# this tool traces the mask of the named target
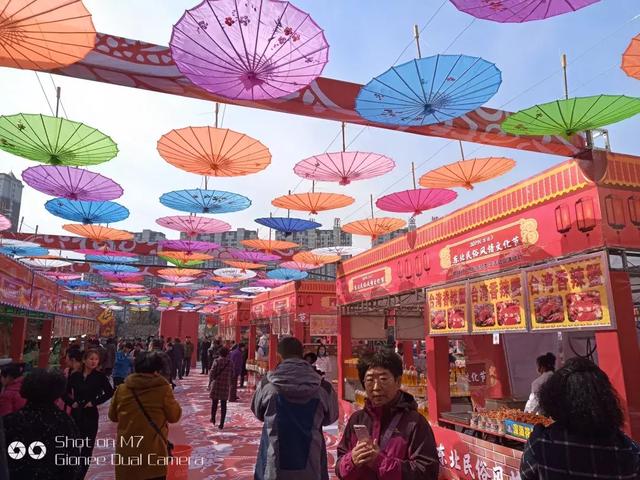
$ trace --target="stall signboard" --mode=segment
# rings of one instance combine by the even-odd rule
[[[460,283],[430,290],[427,291],[428,318],[428,327],[430,335],[441,335],[464,334],[469,333],[469,314],[467,306],[467,287],[465,283]]]
[[[349,280],[348,287],[349,292],[354,293],[360,293],[379,288],[384,288],[391,284],[392,278],[391,269],[388,267],[384,267],[379,269],[368,272],[362,275],[356,276]]]
[[[477,281],[470,282],[469,289],[472,325],[472,333],[489,333],[500,332],[527,331],[525,291],[522,273],[482,279]]]
[[[336,335],[338,329],[337,320],[337,315],[323,315],[312,314],[310,317],[310,336],[325,336]]]
[[[529,307],[531,319],[531,327],[532,331],[589,328],[613,328],[615,319],[611,307],[611,296],[606,253],[584,256],[550,265],[528,269],[526,275],[529,294]]]

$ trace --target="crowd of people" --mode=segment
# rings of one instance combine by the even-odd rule
[[[206,375],[207,394],[211,400],[211,423],[224,430],[228,403],[238,401],[238,388],[244,387],[248,354],[246,344],[203,338],[195,346],[189,338],[155,338],[129,341],[109,339],[104,346],[96,340],[68,346],[65,370],[31,369],[27,374],[24,363],[5,364],[0,371],[0,452],[10,451],[15,441],[29,446],[31,454],[19,460],[0,454],[0,479],[4,463],[13,478],[62,479],[83,480],[90,465],[99,422],[99,406],[110,401],[107,417],[118,425],[114,452],[123,458],[171,457],[173,446],[169,440],[169,424],[179,422],[183,411],[173,392],[177,381],[190,374],[194,353],[201,361],[201,375]],[[534,383],[527,410],[543,412],[555,421],[550,427],[536,426],[524,449],[520,471],[522,480],[581,480],[591,478],[640,479],[640,447],[623,433],[625,417],[617,395],[605,373],[591,361],[580,358],[569,359],[562,368],[555,370],[555,356],[548,354],[537,359],[540,379]],[[330,382],[325,379],[326,348],[322,345],[314,352],[305,351],[303,344],[295,337],[284,337],[277,343],[278,365],[258,382],[249,408],[263,425],[254,474],[256,480],[328,480],[329,468],[323,428],[338,420],[338,398]],[[403,369],[402,357],[387,347],[360,356],[357,366],[359,378],[367,394],[365,407],[350,416],[338,443],[335,475],[342,480],[363,480],[373,478],[384,480],[437,480],[441,469],[433,429],[417,409],[415,398],[400,388]],[[115,479],[161,480],[167,477],[167,464],[146,462],[130,464],[125,461],[115,465]],[[55,463],[53,454],[38,459],[38,446],[81,459],[74,463]],[[60,437],[68,440],[58,447]]]

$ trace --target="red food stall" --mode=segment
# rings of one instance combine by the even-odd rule
[[[251,304],[248,300],[243,302],[231,302],[224,306],[219,310],[218,333],[224,341],[232,341],[239,343],[248,339],[249,324]]]
[[[346,417],[355,407],[357,383],[354,378],[354,353],[361,347],[353,341],[381,340],[393,324],[396,332],[424,331],[427,357],[425,383],[409,381],[412,393],[423,387],[426,402],[424,411],[435,431],[441,465],[461,478],[517,478],[521,444],[529,433],[527,423],[476,417],[463,411],[491,405],[508,406],[520,398],[535,376],[535,357],[554,350],[561,362],[572,355],[590,355],[609,376],[621,398],[628,416],[626,430],[636,439],[640,438],[640,378],[634,370],[640,362],[640,351],[635,321],[632,288],[640,286],[640,274],[636,266],[640,257],[640,158],[595,150],[593,162],[570,159],[546,171],[418,228],[415,238],[401,237],[343,262],[337,281],[339,394]],[[467,405],[458,403],[452,394],[456,365],[450,361],[458,343],[464,345],[464,375],[469,398]]]

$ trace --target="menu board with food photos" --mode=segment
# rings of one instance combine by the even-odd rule
[[[551,266],[533,268],[526,271],[527,284],[529,292],[529,308],[531,316],[531,330],[545,330],[588,328],[610,328],[614,326],[613,313],[610,309],[611,297],[609,288],[607,260],[605,254],[597,254],[576,260],[560,262]]]
[[[464,334],[469,332],[468,312],[467,303],[467,288],[464,283],[460,283],[427,291],[427,301],[429,312],[428,316],[429,322],[428,326],[430,335],[441,335]]]
[[[472,327],[472,333],[486,333],[522,331],[527,331],[525,293],[522,275],[518,274],[484,279],[478,281],[470,282],[470,296]]]

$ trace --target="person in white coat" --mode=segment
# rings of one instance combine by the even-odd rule
[[[549,352],[544,355],[540,356],[536,359],[537,368],[539,375],[532,383],[530,395],[525,407],[525,412],[530,413],[541,413],[539,403],[538,394],[543,384],[553,375],[555,368],[556,358],[554,354]]]

